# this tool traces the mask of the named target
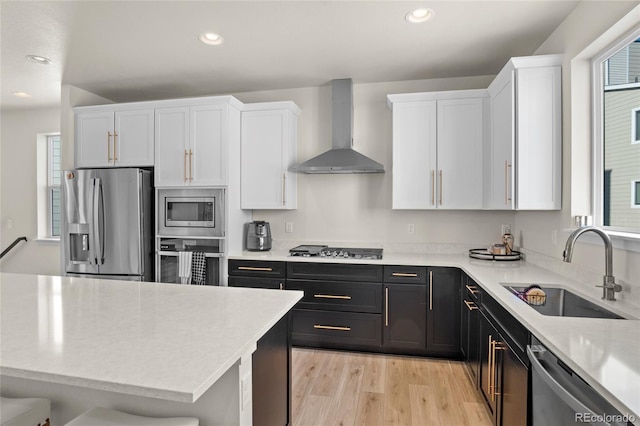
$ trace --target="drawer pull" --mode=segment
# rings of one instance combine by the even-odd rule
[[[238,270],[257,271],[264,271],[269,272],[273,271],[273,269],[268,267],[247,267],[241,266],[237,268]]]
[[[476,294],[478,293],[477,287],[468,285],[465,285],[466,289],[471,293],[475,295]]]
[[[433,288],[432,290],[433,284],[433,271],[430,270],[429,273],[429,310],[433,310]]]
[[[418,277],[418,274],[416,273],[405,273],[396,272],[392,273],[392,276],[399,277]]]
[[[349,327],[336,326],[332,326],[320,325],[316,324],[315,326],[314,324],[314,329],[323,329],[330,330],[345,331],[349,331],[352,329]]]
[[[339,295],[321,294],[314,294],[314,297],[317,298],[334,299],[338,299],[351,300],[352,298],[351,296],[343,295]]]
[[[467,307],[470,311],[480,309],[472,302],[470,302],[466,300],[464,300],[464,302]]]

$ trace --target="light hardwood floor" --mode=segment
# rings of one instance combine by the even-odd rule
[[[349,426],[353,425],[444,426],[491,426],[491,420],[483,401],[472,386],[464,364],[456,361],[376,354],[370,354],[294,348],[292,358],[292,426]]]

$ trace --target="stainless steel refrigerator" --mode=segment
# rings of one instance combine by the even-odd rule
[[[153,245],[153,225],[154,221],[152,175],[151,171],[135,168],[68,170],[63,172],[62,205],[62,261],[65,275],[140,281],[154,281]]]

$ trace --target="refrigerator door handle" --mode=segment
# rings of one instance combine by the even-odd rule
[[[93,255],[95,260],[95,264],[99,265],[104,263],[103,250],[103,235],[100,228],[100,220],[101,206],[104,210],[104,203],[100,203],[100,201],[102,194],[101,182],[99,178],[93,178],[93,192],[92,225],[92,231],[94,243],[93,244]]]
[[[99,231],[98,238],[99,236],[98,247],[100,251],[98,257],[100,261],[100,264],[104,264],[105,260],[106,229],[105,205],[104,200],[104,193],[102,184],[102,180],[98,178],[97,180],[98,184],[99,202],[98,221]]]

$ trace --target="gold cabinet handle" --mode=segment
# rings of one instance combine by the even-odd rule
[[[192,168],[193,164],[191,163],[193,162],[192,159],[193,154],[191,149],[189,149],[189,180],[190,182],[193,181]]]
[[[442,205],[443,203],[443,172],[441,169],[439,172],[439,204]]]
[[[111,137],[112,135],[110,131],[108,131],[107,145],[108,155],[108,161],[110,162],[112,161],[111,152]]]
[[[467,306],[468,310],[472,311],[473,310],[478,310],[479,308],[472,302],[465,300],[464,301],[465,305]]]
[[[282,178],[282,192],[283,194],[282,199],[282,203],[283,207],[286,206],[286,175],[287,174],[283,173]]]
[[[269,272],[274,270],[273,269],[268,267],[250,267],[240,266],[236,269],[240,270],[253,271],[265,271]]]
[[[475,295],[476,294],[478,293],[477,287],[473,286],[465,285],[466,289],[471,293]]]
[[[389,288],[387,287],[385,287],[385,326],[388,327],[389,323]]]
[[[315,324],[314,327],[314,329],[324,329],[329,330],[346,331],[350,331],[351,329],[350,327],[336,326],[330,326]]]
[[[509,170],[512,166],[508,164],[508,160],[505,160],[505,204],[508,205],[511,201],[512,200],[509,196]]]
[[[187,182],[187,151],[185,148],[184,153],[184,175],[183,173],[184,178],[184,182]]]
[[[429,310],[433,310],[433,296],[432,292],[433,282],[433,271],[430,270],[429,273]]]
[[[113,160],[116,161],[118,160],[117,153],[117,139],[118,135],[114,130],[113,137]]]
[[[435,172],[433,169],[431,172],[431,205],[433,206],[435,203]]]
[[[488,384],[489,388],[488,391],[491,395],[493,401],[494,399],[493,392],[494,368],[493,357],[494,353],[493,348],[493,340],[491,335],[489,335],[488,358],[488,365],[489,371]]]
[[[494,341],[493,347],[494,355],[493,353],[494,373],[494,387],[493,385],[494,390],[492,395],[492,399],[495,400],[495,398],[501,394],[501,390],[499,387],[497,377],[496,353],[496,351],[501,350],[505,350],[506,348],[503,343],[498,341]]]
[[[419,275],[416,273],[405,273],[396,272],[392,273],[392,276],[399,277],[416,277]]]
[[[314,294],[314,298],[336,299],[350,300],[353,298],[350,296],[344,295],[340,295],[320,294]]]

